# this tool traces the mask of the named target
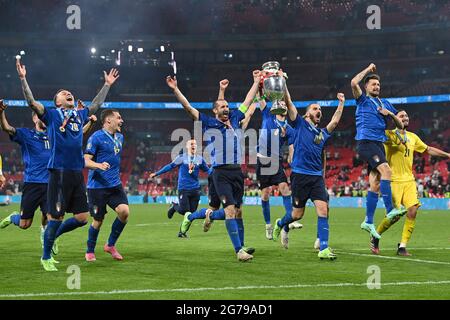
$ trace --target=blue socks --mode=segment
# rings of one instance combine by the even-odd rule
[[[42,259],[47,260],[51,258],[51,251],[56,237],[56,233],[57,231],[60,227],[62,223],[62,221],[53,220],[49,220],[44,235],[44,243],[43,254]]]
[[[294,221],[291,213],[286,213],[281,219],[278,223],[279,228],[280,227],[283,227],[287,225],[287,226]]]
[[[292,203],[292,201],[291,196],[283,196],[283,204],[285,208],[286,212],[287,213],[291,214],[293,210]]]
[[[119,218],[116,218],[113,223],[112,226],[110,235],[108,241],[108,246],[110,247],[115,246],[116,243],[125,226],[126,226],[126,223],[121,222]]]
[[[11,222],[12,223],[17,226],[20,226],[20,216],[21,218],[20,214],[14,214],[16,215],[12,215],[10,218]]]
[[[61,224],[56,233],[55,238],[57,238],[61,235],[65,233],[69,232],[79,227],[83,226],[88,222],[79,222],[78,220],[73,217],[66,220]]]
[[[266,224],[270,224],[271,223],[270,214],[270,205],[269,201],[261,200],[262,210],[264,218]]]
[[[244,244],[244,230],[243,219],[241,218],[236,218],[236,220],[238,227],[238,233],[240,241],[242,246],[246,246]]]
[[[99,231],[100,230],[96,229],[91,225],[88,232],[87,251],[85,252],[90,253],[94,253]]]
[[[242,248],[241,242],[239,237],[238,224],[236,220],[237,219],[226,219],[225,222],[226,228],[236,253]]]
[[[201,210],[196,211],[189,215],[188,220],[192,222],[193,220],[200,219],[204,219],[206,216],[206,208],[199,209]]]
[[[372,192],[373,191],[368,191],[368,194],[366,200],[366,223],[371,224],[375,223],[374,222],[373,220],[378,201],[378,193]]]
[[[214,211],[211,213],[210,218],[212,220],[225,220],[225,212],[223,208],[220,209],[215,211]]]
[[[391,181],[389,180],[381,180],[380,183],[380,190],[384,203],[387,213],[388,213],[394,208],[393,205],[392,196],[391,185]]]
[[[320,249],[321,251],[327,248],[328,246],[329,233],[329,229],[328,218],[326,217],[318,217],[318,223],[317,225],[319,238],[320,240]]]

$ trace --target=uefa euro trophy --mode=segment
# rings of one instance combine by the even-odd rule
[[[272,102],[272,106],[270,110],[271,113],[276,115],[279,114],[284,114],[287,112],[287,108],[285,104],[280,103],[284,98],[286,87],[286,80],[287,76],[284,72],[282,76],[279,74],[280,66],[279,62],[275,61],[270,61],[262,64],[262,74],[263,74],[260,87],[262,92],[263,96]]]

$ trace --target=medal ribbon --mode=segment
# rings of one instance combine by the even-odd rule
[[[109,133],[104,129],[101,130],[106,134],[106,135],[114,144],[114,149],[115,151],[118,150],[116,153],[117,154],[121,149],[122,145],[119,138],[116,138],[116,134],[112,135]]]
[[[71,118],[76,116],[76,111],[72,109],[63,109],[64,111],[61,110],[61,108],[58,108],[57,110],[59,114],[62,121],[62,125],[60,127],[60,131],[63,132],[65,131],[65,128],[68,122]]]

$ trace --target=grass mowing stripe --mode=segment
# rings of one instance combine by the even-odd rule
[[[258,286],[222,287],[216,288],[211,287],[199,288],[184,288],[162,289],[150,289],[128,290],[97,291],[83,292],[71,292],[49,293],[37,293],[15,294],[1,294],[0,298],[20,298],[35,297],[58,296],[94,295],[109,295],[122,294],[145,293],[181,292],[219,291],[270,289],[284,289],[307,288],[332,287],[354,287],[367,286],[367,283],[325,283],[321,284],[304,284],[284,285],[274,286],[274,285]],[[416,285],[433,285],[450,284],[450,280],[445,280],[441,281],[406,282],[395,282],[381,283],[381,286],[393,286]]]

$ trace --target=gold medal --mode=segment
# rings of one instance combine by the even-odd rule
[[[59,128],[60,132],[65,132],[65,128],[62,126]]]

